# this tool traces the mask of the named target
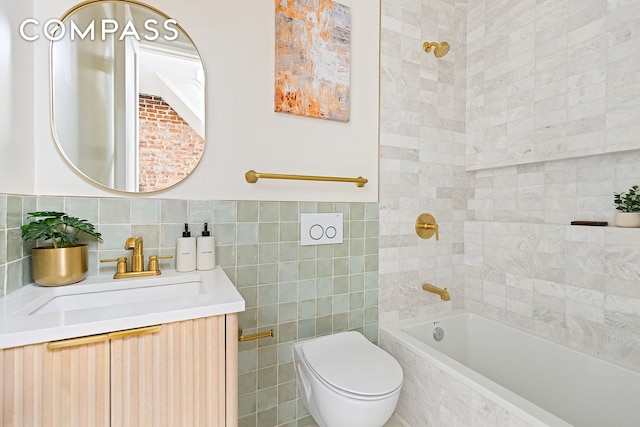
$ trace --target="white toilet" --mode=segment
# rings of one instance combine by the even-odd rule
[[[352,330],[293,344],[294,364],[299,386],[304,404],[320,427],[382,427],[393,413],[397,404],[403,380],[402,370],[398,362],[390,355],[369,341],[361,334]]]

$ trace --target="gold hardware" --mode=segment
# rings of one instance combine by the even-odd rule
[[[439,226],[436,222],[434,217],[430,214],[420,214],[415,223],[415,228],[416,232],[420,237],[426,239],[431,238],[435,232],[436,240],[439,240]]]
[[[156,325],[147,327],[140,328],[127,330],[114,332],[108,334],[108,338],[112,340],[114,339],[118,339],[147,334],[158,333],[161,329],[161,325]]]
[[[48,350],[54,350],[84,345],[102,342],[109,340],[108,334],[102,334],[100,335],[96,335],[63,340],[50,342],[46,345]]]
[[[115,274],[119,274],[126,273],[127,263],[127,258],[125,257],[119,257],[115,259],[104,259],[100,261],[103,262],[117,262],[117,273]]]
[[[63,340],[50,342],[46,345],[48,350],[55,350],[102,342],[110,340],[124,338],[134,336],[159,332],[161,329],[161,324],[147,327],[114,332],[106,334],[102,334]]]
[[[248,183],[256,183],[259,178],[270,179],[297,180],[317,181],[346,182],[355,183],[357,187],[362,188],[368,181],[368,180],[360,176],[356,178],[333,177],[327,176],[316,176],[300,175],[280,174],[260,173],[250,170],[245,173],[245,178]]]
[[[242,335],[243,331],[241,327],[239,327],[238,330],[238,341],[241,342],[263,338],[272,337],[274,336],[273,332],[273,328],[268,331],[261,332],[244,336]]]
[[[173,256],[169,255],[162,256],[158,255],[153,255],[149,257],[148,270],[143,269],[144,260],[143,249],[143,240],[141,236],[137,237],[129,237],[126,241],[124,248],[133,251],[131,267],[131,271],[127,271],[127,257],[121,257],[114,259],[109,259],[101,260],[101,262],[117,262],[117,270],[113,277],[115,279],[135,277],[155,276],[162,274],[159,268],[158,259],[167,259]]]
[[[131,250],[133,251],[131,266],[131,272],[143,272],[143,263],[144,259],[143,252],[143,240],[141,236],[136,237],[130,237],[125,241],[124,249]]]
[[[425,291],[431,292],[439,295],[443,301],[449,301],[450,299],[450,295],[447,289],[448,288],[440,288],[433,285],[427,284],[423,284],[422,287]]]
[[[149,256],[148,271],[155,271],[159,273],[160,273],[158,259],[169,259],[173,257],[170,255],[161,256],[159,255],[151,255],[152,256]]]
[[[424,42],[423,48],[426,52],[430,52],[432,47],[435,48],[434,53],[435,57],[440,58],[444,56],[448,53],[450,49],[450,44],[445,41],[439,43],[435,42]]]

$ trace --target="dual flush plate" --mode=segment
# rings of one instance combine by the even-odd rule
[[[320,213],[308,214],[302,213],[300,216],[300,243],[302,246],[311,245],[336,244],[343,243],[343,213]]]

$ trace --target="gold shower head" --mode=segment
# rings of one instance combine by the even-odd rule
[[[445,41],[439,43],[435,42],[426,42],[423,44],[423,48],[426,52],[430,52],[432,47],[434,47],[434,53],[435,57],[440,58],[444,56],[448,53],[450,49],[450,44]]]

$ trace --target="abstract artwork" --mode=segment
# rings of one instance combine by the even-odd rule
[[[329,0],[276,0],[275,27],[276,34],[275,53],[275,111],[343,122],[348,122],[350,117],[350,60],[351,8]]]

